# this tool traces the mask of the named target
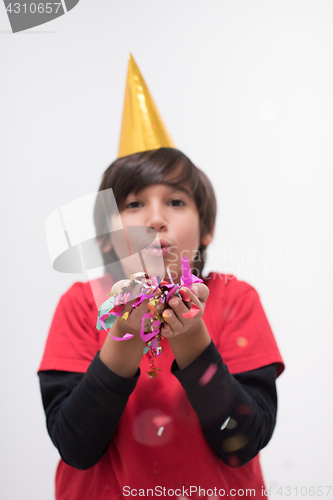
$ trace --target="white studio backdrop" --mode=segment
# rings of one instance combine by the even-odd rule
[[[40,362],[50,322],[58,300],[73,282],[86,279],[83,275],[59,274],[52,269],[47,250],[44,226],[47,216],[63,205],[97,190],[104,170],[116,158],[129,51],[134,56],[176,145],[207,173],[215,186],[218,202],[218,217],[215,238],[210,248],[207,269],[233,273],[252,284],[258,291],[288,369],[278,381],[279,403],[278,423],[272,440],[261,454],[264,475],[273,500],[282,499],[278,488],[296,487],[290,498],[311,498],[309,486],[332,486],[332,316],[330,310],[333,286],[332,187],[333,77],[333,1],[321,0],[220,0],[152,1],[81,0],[71,12],[49,23],[24,32],[12,34],[3,3],[0,7],[1,199],[2,208],[1,309],[2,324],[1,387],[2,392],[0,494],[4,500],[52,500],[58,454],[47,434],[36,372]],[[333,499],[333,487],[329,495],[321,497]]]

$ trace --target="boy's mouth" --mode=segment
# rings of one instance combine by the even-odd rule
[[[165,256],[169,251],[171,245],[166,241],[161,239],[159,244],[154,241],[151,245],[149,245],[146,249],[151,256]]]

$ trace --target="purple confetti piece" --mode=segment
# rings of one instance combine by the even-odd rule
[[[151,313],[145,313],[142,317],[141,323],[140,336],[144,342],[146,342],[148,341],[156,335],[155,331],[151,333],[145,333],[144,330],[144,320],[148,318],[149,319],[151,319],[155,316]]]
[[[166,303],[168,303],[171,297],[175,292],[179,290],[179,287],[178,286],[174,286],[171,290],[170,289],[166,297]]]
[[[152,340],[152,349],[157,349],[158,345],[158,341],[156,337],[155,336]]]
[[[132,307],[135,308],[139,306],[142,302],[144,302],[145,299],[149,297],[148,296],[144,294],[138,296],[141,298],[135,303],[134,303]]]
[[[153,331],[155,332],[145,334],[144,332],[142,335],[140,334],[141,337],[144,342],[148,342],[150,340],[155,336],[156,336],[156,331]]]
[[[187,257],[183,257],[181,262],[182,272],[181,283],[183,280],[183,283],[182,284],[188,287],[190,287],[192,283],[192,275],[190,266]]]

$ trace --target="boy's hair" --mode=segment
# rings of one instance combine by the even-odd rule
[[[213,188],[206,175],[192,163],[190,159],[177,149],[169,148],[161,148],[153,150],[146,151],[119,158],[110,165],[104,173],[99,191],[112,188],[117,205],[120,213],[124,208],[125,200],[130,193],[136,194],[143,189],[154,184],[163,184],[178,188],[185,188],[194,198],[199,215],[200,227],[200,238],[208,234],[213,234],[216,214],[216,200]],[[97,242],[102,252],[104,264],[117,259],[113,248],[108,252],[103,252],[103,248],[109,240],[109,228],[105,219],[105,207],[102,206],[99,196],[95,205],[94,220],[97,236]],[[201,244],[195,259],[195,265],[194,274],[201,275],[205,262],[205,246]]]

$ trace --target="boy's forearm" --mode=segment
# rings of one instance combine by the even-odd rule
[[[120,320],[117,318],[110,332],[111,335],[118,337],[123,337],[125,333],[130,333],[134,334],[134,338],[123,341],[116,341],[108,335],[100,352],[99,356],[102,362],[111,370],[118,375],[123,377],[130,378],[134,377],[136,374],[143,355],[143,349],[145,345],[138,333],[127,327],[125,323],[119,324]]]
[[[181,370],[185,368],[190,364],[207,348],[211,341],[211,339],[207,329],[202,319],[195,325],[194,328],[176,336],[168,338],[169,343],[172,350],[178,366]]]
[[[43,403],[47,419],[47,425],[50,436],[64,461],[69,465],[78,469],[85,470],[97,464],[107,449],[120,418],[125,408],[129,397],[135,388],[138,378],[128,378],[120,377],[109,370],[96,354],[86,373],[76,373],[52,370],[43,372],[39,372]]]
[[[183,387],[189,400],[199,419],[205,438],[225,464],[235,467],[244,465],[250,460],[267,444],[272,434],[276,419],[277,400],[275,383],[276,373],[276,366],[273,364],[250,371],[232,375],[228,369],[215,345],[212,341],[208,348],[189,366],[184,370],[180,370],[175,361],[172,366],[172,371]],[[209,382],[203,382],[202,377],[212,365],[216,368]]]

